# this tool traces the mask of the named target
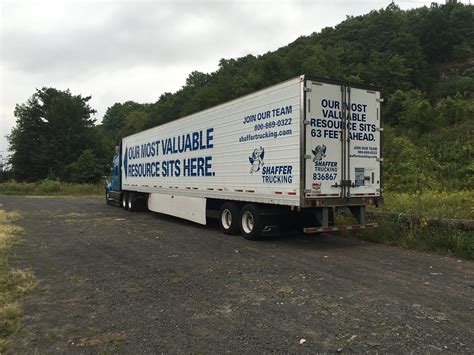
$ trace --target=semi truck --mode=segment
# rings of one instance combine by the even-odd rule
[[[287,229],[297,228],[306,233],[314,233],[376,227],[377,223],[366,223],[365,206],[382,202],[381,162],[381,142],[380,91],[374,87],[302,75],[222,104],[123,138],[113,161],[113,176],[106,188],[106,203],[120,206],[129,211],[148,210],[181,218],[205,225],[209,218],[217,217],[222,231],[226,234],[241,234],[244,238],[252,240],[262,236],[278,234]],[[335,210],[343,209],[354,218],[354,223],[335,225]]]

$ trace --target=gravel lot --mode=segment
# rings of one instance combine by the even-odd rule
[[[25,217],[16,223],[26,229],[25,243],[15,248],[12,266],[33,269],[39,282],[38,290],[24,301],[23,327],[13,340],[12,353],[93,352],[145,353],[166,352],[230,353],[271,351],[384,352],[474,352],[474,264],[463,260],[403,250],[335,235],[311,236],[296,235],[253,242],[221,234],[215,221],[206,227],[155,213],[131,213],[106,204],[100,199],[32,198],[0,196],[0,202],[6,210],[18,210]]]

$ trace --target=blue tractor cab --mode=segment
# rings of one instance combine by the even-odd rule
[[[111,179],[106,186],[106,200],[107,204],[115,204],[120,206],[121,204],[121,156],[119,148],[113,159],[112,175]]]

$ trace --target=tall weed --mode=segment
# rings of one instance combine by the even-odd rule
[[[386,211],[412,214],[446,218],[463,219],[474,219],[474,190],[453,191],[447,192],[446,191],[440,192],[427,190],[422,193],[399,193],[389,192],[384,194],[384,203],[379,207],[383,210]]]
[[[398,220],[397,218],[378,217],[374,220],[379,223],[379,228],[373,229],[361,230],[353,233],[356,237],[372,241],[401,247],[409,249],[434,252],[444,255],[452,255],[467,259],[474,260],[474,231],[464,231],[449,227],[431,226],[427,224],[423,218],[412,222]]]
[[[50,196],[66,196],[70,195],[79,196],[83,196],[102,195],[104,192],[104,184],[89,184],[67,183],[47,179],[33,183],[27,183],[11,181],[0,183],[0,194],[9,195],[27,195]]]

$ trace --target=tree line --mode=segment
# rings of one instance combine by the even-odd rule
[[[371,12],[363,16],[349,17],[338,25],[307,36],[302,36],[292,43],[275,51],[256,56],[250,55],[235,59],[220,59],[217,71],[210,73],[192,72],[181,89],[174,93],[163,93],[156,102],[143,104],[131,101],[114,104],[108,108],[100,125],[91,118],[94,111],[88,104],[90,98],[51,88],[38,89],[26,103],[17,105],[15,112],[17,123],[9,138],[14,178],[21,180],[33,181],[49,177],[69,181],[96,181],[101,175],[108,174],[115,147],[124,136],[174,120],[304,73],[310,75],[373,85],[381,88],[386,103],[382,106],[382,117],[384,124],[384,186],[393,191],[414,191],[426,189],[462,189],[474,186],[473,140],[474,116],[474,6],[459,4],[436,5],[404,11],[392,2],[387,8]]]

